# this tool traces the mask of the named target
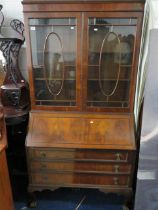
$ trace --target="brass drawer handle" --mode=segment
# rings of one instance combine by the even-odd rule
[[[114,169],[115,173],[118,173],[119,171],[120,166],[118,165],[114,165]]]
[[[121,154],[119,153],[114,154],[116,155],[116,160],[119,161],[121,160]]]
[[[46,153],[42,152],[40,154],[42,158],[45,158],[46,157]]]
[[[113,178],[114,182],[114,185],[118,185],[119,183],[119,181],[117,177],[115,177]]]

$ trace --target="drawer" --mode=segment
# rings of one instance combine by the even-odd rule
[[[34,159],[48,160],[51,159],[61,159],[66,160],[64,159],[84,160],[98,160],[107,161],[128,162],[128,152],[126,151],[119,151],[101,150],[75,149],[62,149],[58,150],[52,149],[41,149],[38,148],[34,149],[29,149],[29,158]]]
[[[75,172],[79,171],[86,172],[93,172],[97,173],[101,172],[108,173],[115,173],[113,174],[124,173],[129,174],[131,170],[131,165],[129,164],[116,164],[100,162],[93,162],[69,161],[68,162],[62,161],[53,161],[49,162],[43,161],[32,161],[28,164],[30,164],[30,167],[31,171],[51,170],[60,171],[68,171]]]
[[[129,177],[124,175],[119,176],[105,175],[88,174],[84,174],[80,173],[81,174],[71,173],[31,173],[31,180],[33,184],[48,185],[61,185],[61,186],[74,184],[95,185],[105,185],[110,186],[108,185],[119,186],[128,186],[129,182]]]

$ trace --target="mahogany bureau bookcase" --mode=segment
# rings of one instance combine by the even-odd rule
[[[72,0],[48,0],[44,1],[40,0],[23,0],[23,8],[25,21],[27,44],[27,63],[29,72],[29,76],[31,99],[31,109],[29,122],[29,126],[26,143],[29,177],[29,191],[32,192],[38,190],[49,189],[53,190],[59,187],[73,187],[96,188],[105,191],[123,193],[128,194],[132,192],[132,186],[136,152],[137,149],[135,139],[133,112],[137,70],[141,35],[144,4],[144,0],[118,0],[112,1],[102,0],[98,1],[92,0],[82,0],[78,1]]]

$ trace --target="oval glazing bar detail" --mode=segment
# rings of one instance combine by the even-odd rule
[[[51,95],[56,96],[60,94],[63,88],[65,73],[64,61],[63,50],[62,40],[58,34],[54,32],[50,32],[47,36],[45,40],[44,47],[43,55],[44,65],[44,74],[47,88],[51,94]]]
[[[99,86],[103,95],[107,97],[108,97],[112,96],[115,92],[117,88],[119,80],[120,74],[120,72],[121,68],[120,70],[121,58],[121,45],[120,40],[118,36],[115,32],[108,32],[102,42],[100,53],[99,60]],[[115,84],[113,88],[110,93],[106,93],[106,90],[104,88],[101,79],[102,81],[102,71],[103,71],[107,70],[108,72],[108,70],[106,66],[104,65],[102,65],[104,51],[106,54],[109,50],[111,51],[112,49],[107,49],[110,47],[107,47],[108,39],[110,39],[111,36],[114,36],[114,38],[109,41],[113,40],[112,41],[114,40],[115,44],[114,47],[117,48],[117,52],[113,52],[113,53],[117,53],[118,68],[116,80]],[[105,85],[105,80],[104,83]]]

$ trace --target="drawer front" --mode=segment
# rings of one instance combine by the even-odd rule
[[[79,171],[86,172],[94,171],[95,172],[114,173],[114,174],[123,173],[129,174],[131,170],[131,165],[129,164],[115,164],[99,162],[98,163],[92,162],[81,162],[71,161],[67,162],[63,161],[64,162],[58,161],[54,161],[48,162],[44,161],[38,162],[40,161],[31,161],[30,166],[31,171],[49,170],[62,171],[68,171],[75,172]]]
[[[50,149],[29,149],[29,158],[34,159],[48,160],[49,159],[61,159],[65,160],[66,159],[85,160],[97,160],[121,162],[128,162],[128,152],[120,151],[99,150],[87,150],[73,149],[71,150],[67,149],[61,150],[63,149],[58,150]]]
[[[92,185],[96,185],[119,186],[128,186],[129,182],[129,177],[124,175],[118,176],[103,175],[89,174],[80,174],[62,173],[52,173],[54,174],[48,173],[33,173],[29,175],[31,175],[31,179],[33,184],[48,185],[62,185],[62,186],[70,184],[79,184]]]

